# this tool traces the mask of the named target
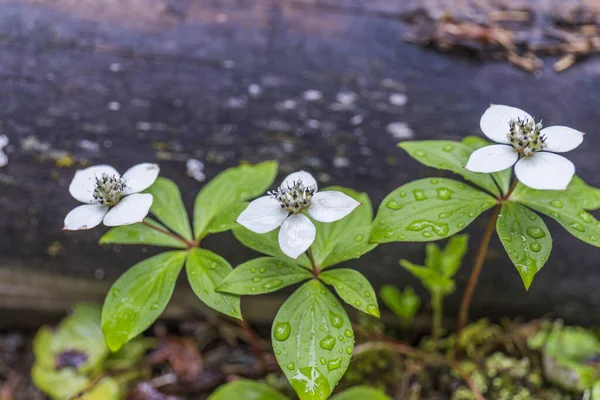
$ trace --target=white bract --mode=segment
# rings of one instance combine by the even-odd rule
[[[498,144],[484,147],[472,153],[465,168],[475,172],[491,173],[503,170],[515,165],[515,172],[517,179],[527,186],[540,190],[565,190],[572,179],[575,172],[575,167],[571,161],[555,153],[569,152],[582,144],[584,133],[564,126],[553,126],[542,129],[541,122],[535,123],[533,117],[526,112],[517,108],[501,105],[491,105],[482,116],[480,122],[481,129],[486,136]]]
[[[339,191],[331,191],[317,192],[317,182],[311,174],[304,171],[298,171],[287,176],[277,190],[269,192],[267,196],[253,200],[237,219],[237,222],[253,232],[261,234],[269,232],[281,226],[278,236],[279,245],[283,253],[292,258],[296,259],[310,247],[314,241],[316,234],[316,228],[309,218],[301,213],[304,209],[314,219],[321,222],[334,222],[350,214],[360,203],[351,197]]]
[[[90,229],[98,225],[102,222],[107,226],[114,226],[134,224],[142,221],[148,213],[153,201],[152,195],[139,193],[152,185],[160,173],[158,165],[150,163],[144,163],[133,166],[121,176],[113,167],[106,165],[93,166],[77,171],[69,187],[70,194],[77,200],[85,204],[75,208],[65,217],[63,230],[79,230]]]

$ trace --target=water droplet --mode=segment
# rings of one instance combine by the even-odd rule
[[[253,287],[250,289],[252,292],[256,292],[257,290],[257,288]]]
[[[344,335],[347,337],[353,337],[354,335],[352,331],[348,329],[346,331],[345,329]]]
[[[329,335],[320,341],[320,347],[323,349],[331,351],[335,345],[336,341],[336,338],[330,335]]]
[[[340,368],[341,366],[342,359],[341,357],[336,359],[330,360],[327,364],[327,369],[330,371],[336,370]]]
[[[402,191],[400,191],[399,194],[400,197],[405,197],[406,195],[406,193]]]
[[[341,316],[337,314],[330,311],[329,315],[330,317],[331,324],[336,328],[340,328],[343,324],[343,320]]]
[[[361,301],[358,300],[354,302],[355,306],[360,307],[362,305]]]
[[[562,208],[563,206],[563,202],[561,200],[555,199],[550,202],[550,205],[556,208]]]
[[[353,350],[352,346],[348,346],[346,349],[346,353],[349,355],[351,355],[353,351]]]
[[[369,314],[375,316],[375,317],[379,317],[379,313],[378,308],[375,304],[371,304],[367,305],[366,309]]]
[[[286,364],[286,368],[291,371],[295,370],[295,364],[293,361]]]
[[[275,279],[264,283],[262,287],[267,290],[271,290],[281,286],[283,283],[283,281],[279,279]]]
[[[291,326],[289,322],[278,322],[275,326],[273,332],[273,334],[274,338],[280,341],[285,341],[290,335],[291,330]]]
[[[412,191],[416,200],[421,201],[426,200],[427,198],[424,191],[420,189],[417,189]]]
[[[526,229],[526,233],[533,238],[538,239],[539,239],[546,236],[545,235],[544,231],[541,228],[535,227],[530,227]]]
[[[423,220],[416,220],[406,227],[407,230],[414,231],[423,231],[427,229],[429,233],[432,232],[442,237],[447,236],[449,232],[448,224],[444,223],[436,223],[431,221]],[[422,235],[426,237],[428,236]]]
[[[323,357],[320,358],[320,362],[322,365],[326,365],[327,362],[325,358]]]
[[[454,145],[450,144],[445,144],[447,145],[444,145],[442,149],[446,152],[450,152],[454,149]]]
[[[458,224],[457,222],[457,227],[462,229],[463,228],[465,227],[465,223],[463,222],[459,222]]]
[[[397,201],[391,200],[386,203],[386,207],[389,209],[395,210],[399,210],[402,209],[403,206],[399,203]]]
[[[571,228],[576,230],[580,232],[585,232],[585,230],[584,226],[579,223],[576,222],[569,225]]]
[[[250,270],[251,273],[256,273],[257,271],[258,270],[254,267],[251,267]]]
[[[366,298],[369,298],[371,295],[371,293],[369,292],[365,292],[364,294]]]
[[[541,249],[541,245],[539,243],[535,242],[534,242],[530,244],[530,249],[535,252],[539,252]]]
[[[251,281],[256,283],[261,281],[262,279],[262,277],[258,276],[256,276],[252,278]]]
[[[532,215],[528,215],[530,216],[528,217],[531,222],[535,222],[537,220],[537,216],[533,214]]]
[[[439,216],[440,219],[448,218],[452,216],[453,214],[453,212],[443,212],[445,213],[440,213]]]
[[[276,353],[276,355],[281,355],[281,351],[279,350],[277,350]]]
[[[358,235],[356,235],[355,238],[354,238],[356,242],[360,242],[364,239],[364,235],[360,234]]]
[[[427,154],[423,151],[419,150],[415,152],[415,155],[418,157],[426,157]]]
[[[454,192],[449,189],[445,188],[438,188],[437,191],[437,195],[438,199],[443,200],[447,200],[451,199],[451,196],[453,193]]]
[[[584,222],[588,223],[592,222],[592,216],[588,213],[584,211],[581,211],[578,215]]]
[[[112,295],[115,297],[119,297],[120,295],[120,290],[116,288],[113,288],[111,291]]]
[[[154,310],[158,309],[159,307],[158,303],[154,303],[151,305],[151,309]]]
[[[430,238],[433,237],[433,233],[428,231],[424,231],[423,233],[422,231],[422,236],[426,238]]]
[[[259,267],[259,273],[264,273],[266,272],[266,268],[265,267],[261,267],[260,269]]]
[[[430,180],[431,184],[435,184],[434,185],[439,183],[439,180],[435,178],[433,178]]]

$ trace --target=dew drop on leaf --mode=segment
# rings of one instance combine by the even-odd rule
[[[530,244],[530,246],[531,250],[535,252],[539,252],[541,250],[541,246],[539,243],[535,242],[534,242]]]
[[[399,210],[402,209],[403,206],[399,203],[397,201],[391,200],[386,203],[386,207],[389,209],[395,210]]]
[[[331,324],[336,328],[340,328],[343,324],[343,320],[341,316],[337,314],[330,311],[329,315],[330,317]]]
[[[286,364],[286,368],[291,371],[295,370],[295,364],[293,361]]]
[[[447,144],[443,146],[442,150],[446,152],[451,152],[454,148],[455,147],[451,144]]]
[[[261,281],[262,279],[262,277],[258,276],[256,276],[252,278],[251,281],[256,283]]]
[[[285,341],[290,335],[291,330],[291,326],[289,322],[278,322],[274,328],[274,330],[273,334],[274,338],[280,341]]]
[[[364,235],[360,234],[355,236],[355,240],[356,242],[360,242],[364,239]]]
[[[320,347],[323,349],[331,351],[335,345],[336,341],[336,338],[330,335],[328,335],[320,341]]]
[[[417,190],[413,190],[413,194],[416,200],[418,201],[422,201],[427,199],[426,195],[424,191],[420,189],[415,189]]]
[[[329,361],[327,364],[327,369],[330,371],[336,370],[340,368],[341,366],[342,359],[341,357]]]
[[[368,304],[366,308],[368,313],[374,316],[378,317],[379,315],[377,307],[373,304]]]
[[[550,202],[550,205],[556,208],[562,208],[563,206],[563,202],[561,200],[555,199]]]
[[[275,279],[273,280],[272,280],[263,284],[263,288],[267,290],[276,289],[274,288],[280,287],[283,283],[283,281],[279,279]]]
[[[346,353],[349,355],[351,355],[353,351],[352,347],[350,346],[349,345],[346,349]]]
[[[344,335],[347,337],[353,337],[354,335],[352,331],[348,329],[346,331],[345,329]]]
[[[437,191],[437,195],[438,199],[443,200],[450,200],[453,193],[450,189],[444,188],[438,188]]]
[[[533,238],[538,239],[539,239],[546,236],[543,230],[537,227],[530,227],[526,229],[526,233]]]
[[[570,224],[570,227],[580,232],[584,232],[585,230],[584,226],[579,223],[575,222],[575,223]]]
[[[323,357],[320,358],[320,362],[322,365],[326,365],[327,362],[325,358]]]

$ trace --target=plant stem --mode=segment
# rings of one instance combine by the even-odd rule
[[[516,188],[518,183],[519,183],[518,179],[514,179],[514,180],[511,185],[511,186],[506,194],[502,198],[502,200],[507,200],[514,191]]]
[[[314,260],[314,258],[311,247],[307,251],[307,255],[311,263],[313,276],[316,278],[319,276],[320,270],[318,266],[316,264]]]
[[[439,290],[431,293],[432,298],[431,299],[433,314],[432,333],[432,337],[436,340],[440,338],[442,334],[443,305],[443,297]]]
[[[149,228],[162,233],[166,235],[176,239],[184,243],[188,249],[195,247],[197,247],[197,244],[193,242],[190,242],[176,234],[165,229],[156,226],[149,223],[148,223],[145,218],[141,223]]]
[[[478,249],[474,266],[462,297],[458,315],[458,323],[456,335],[455,349],[456,351],[458,345],[461,331],[465,326],[468,320],[468,315],[472,298],[488,251],[490,240],[495,229],[497,219],[501,208],[501,204],[498,204],[495,208],[492,216],[489,220]]]

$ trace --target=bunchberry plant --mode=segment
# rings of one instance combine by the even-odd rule
[[[413,318],[419,310],[421,305],[421,300],[412,287],[405,287],[403,291],[391,284],[386,284],[381,287],[379,294],[381,300],[400,320],[401,325],[403,329],[407,329],[410,325]]]
[[[349,365],[354,346],[354,331],[344,307],[326,285],[332,286],[343,301],[355,308],[372,316],[379,317],[379,310],[374,290],[366,278],[357,271],[345,268],[335,269],[330,268],[347,260],[359,257],[376,247],[369,240],[373,215],[372,207],[368,195],[344,188],[334,187],[317,192],[316,180],[309,174],[301,171],[287,177],[280,188],[252,202],[238,219],[239,225],[233,229],[234,236],[244,245],[267,255],[239,265],[220,285],[219,290],[237,295],[254,295],[268,293],[293,284],[304,282],[282,305],[274,320],[272,328],[272,341],[277,361],[301,400],[328,398]],[[303,212],[316,220],[312,222]],[[286,225],[289,220],[298,222]]]
[[[433,141],[403,142],[398,145],[423,165],[453,172],[465,178],[470,184],[451,179],[435,177],[418,180],[405,184],[388,195],[379,207],[370,239],[376,243],[411,241],[418,242],[438,240],[449,237],[461,231],[486,210],[493,209],[479,247],[474,267],[459,310],[459,331],[467,321],[470,302],[485,259],[490,240],[495,229],[509,256],[519,273],[526,288],[530,286],[534,277],[548,260],[552,246],[551,235],[539,213],[544,214],[556,220],[575,237],[594,246],[600,246],[600,223],[586,211],[600,208],[599,190],[590,187],[574,174],[573,164],[563,157],[550,153],[569,151],[581,143],[584,134],[573,129],[562,127],[542,128],[528,113],[512,107],[492,105],[482,116],[480,126],[486,136],[501,144],[490,146],[488,142],[478,137],[467,137],[460,141]],[[512,166],[515,162],[516,179],[512,180]]]
[[[194,203],[193,231],[178,186],[167,178],[157,178],[159,168],[153,164],[141,164],[132,168],[121,177],[112,167],[104,166],[92,167],[77,172],[70,187],[70,192],[76,199],[90,204],[78,207],[67,216],[65,223],[66,229],[86,229],[98,225],[104,217],[105,225],[122,225],[111,229],[100,240],[100,244],[131,244],[152,245],[177,249],[158,254],[140,262],[129,269],[114,283],[106,298],[102,312],[102,329],[109,349],[115,351],[145,330],[159,317],[169,301],[174,290],[177,277],[185,264],[189,284],[200,300],[210,307],[232,317],[241,319],[239,296],[215,291],[232,269],[231,265],[222,257],[200,246],[201,240],[209,234],[230,230],[235,224],[235,219],[247,205],[244,201],[262,193],[270,186],[276,174],[277,165],[274,161],[255,165],[244,165],[229,169],[218,175],[199,192]],[[156,217],[157,221],[147,217],[148,211]]]

